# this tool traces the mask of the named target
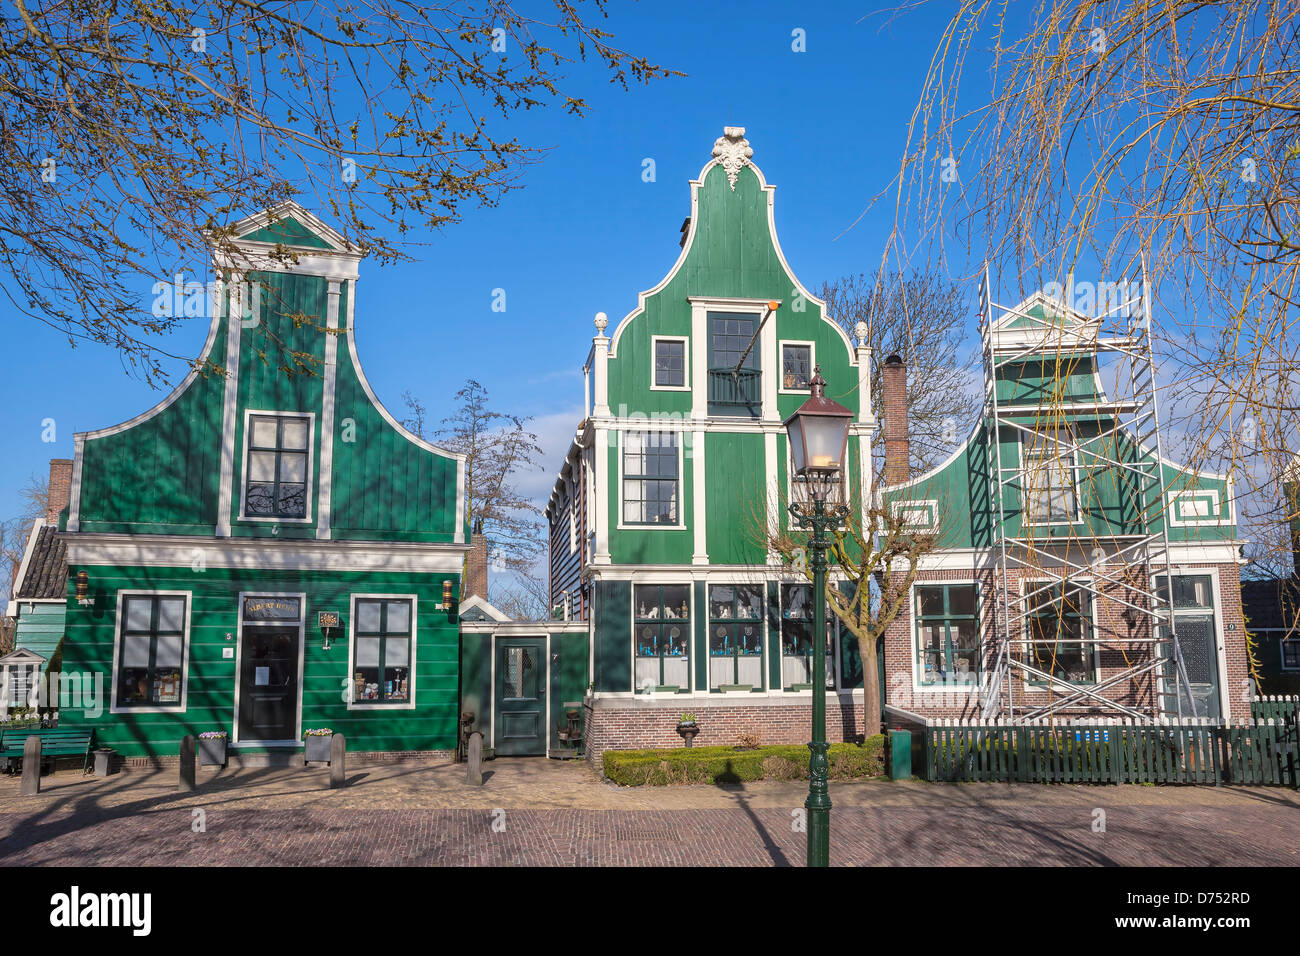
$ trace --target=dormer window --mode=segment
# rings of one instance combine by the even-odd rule
[[[311,462],[312,418],[308,415],[249,413],[245,432],[245,475],[242,517],[250,519],[274,519],[307,520]]]
[[[1026,436],[1022,443],[1022,483],[1025,501],[1026,523],[1038,525],[1055,524],[1069,524],[1078,521],[1078,496],[1075,476],[1077,464],[1071,435],[1067,429],[1046,431],[1033,436]]]

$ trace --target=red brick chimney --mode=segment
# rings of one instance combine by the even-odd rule
[[[884,485],[892,485],[906,481],[910,476],[909,457],[907,386],[906,382],[907,368],[900,356],[894,353],[886,359],[882,374],[883,421],[885,453]]]
[[[73,461],[66,459],[51,459],[49,465],[48,500],[47,512],[45,517],[48,525],[56,526],[60,513],[70,505],[71,484],[73,469]]]
[[[488,596],[488,540],[483,534],[470,534],[471,549],[466,558],[465,578],[463,583],[461,601],[476,594],[486,600]]]

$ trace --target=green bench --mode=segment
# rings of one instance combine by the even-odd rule
[[[42,757],[68,756],[83,755],[83,774],[88,764],[93,735],[93,731],[50,728],[28,728],[4,731],[0,736],[0,759],[11,767],[14,760],[22,761],[26,739],[31,736],[40,737],[42,745]]]

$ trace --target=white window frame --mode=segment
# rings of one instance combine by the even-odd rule
[[[250,522],[307,525],[313,523],[314,480],[316,460],[315,447],[315,434],[316,416],[314,412],[308,412],[245,409],[243,438],[240,469],[241,482],[238,520]],[[246,514],[246,500],[248,481],[250,423],[253,416],[308,419],[307,470],[305,496],[305,514],[303,518],[251,515]]]
[[[1079,450],[1077,444],[1072,451],[1073,466],[1068,468],[1075,501],[1074,517],[1069,520],[1031,520],[1029,501],[1031,489],[1025,466],[1025,452],[1028,435],[1022,432],[1017,443],[1018,467],[1018,483],[1020,488],[1022,525],[1026,527],[1072,527],[1084,522],[1082,496],[1080,491],[1079,472],[1081,468],[1079,460]],[[1049,441],[1050,446],[1058,444]]]
[[[617,529],[635,531],[678,531],[686,529],[685,484],[684,463],[685,431],[673,428],[655,428],[653,422],[646,422],[644,427],[635,427],[620,429],[614,432],[618,437],[615,448],[617,460]],[[627,523],[625,519],[624,498],[624,460],[625,436],[629,433],[655,433],[675,435],[678,455],[678,515],[676,524],[654,523]]]
[[[982,691],[987,678],[983,626],[984,598],[980,582],[975,577],[955,579],[917,580],[913,582],[909,596],[908,612],[911,623],[911,661],[909,667],[912,677],[912,689],[915,694],[940,694],[963,697],[971,697]],[[974,684],[921,684],[919,680],[919,634],[920,618],[917,608],[917,587],[963,586],[972,586],[975,591],[975,615],[977,650],[979,656],[977,678]]]
[[[785,605],[784,600],[784,589],[788,586],[806,586],[812,589],[812,583],[806,580],[794,580],[778,579],[777,604],[778,623],[775,635],[772,634],[765,615],[764,624],[768,632],[765,637],[764,653],[767,654],[771,642],[775,642],[776,652],[780,657],[784,657],[783,645],[781,644]],[[827,687],[828,693],[832,686],[836,693],[844,692],[841,670],[842,666],[841,633],[844,625],[840,621],[833,630],[830,640],[833,646],[828,647],[832,661],[832,684]],[[811,698],[814,689],[786,691],[783,672],[780,687],[769,688],[768,692],[773,694],[780,693],[789,696],[806,696]],[[838,583],[838,579],[832,577],[828,574],[826,584],[828,589]],[[838,617],[828,610],[828,621],[838,621]],[[765,662],[765,678],[770,684],[770,673]],[[765,592],[765,606],[767,597]]]
[[[686,392],[692,391],[691,368],[691,346],[690,337],[686,335],[651,335],[650,390],[655,391]],[[683,379],[684,385],[680,386],[659,385],[656,380],[657,347],[660,341],[671,342],[680,342],[683,346]]]
[[[348,629],[348,668],[345,676],[347,709],[351,711],[399,711],[416,709],[417,679],[418,621],[418,595],[411,593],[399,594],[377,593],[355,593],[350,595]],[[356,605],[358,600],[409,600],[411,604],[411,641],[409,661],[410,677],[409,700],[403,703],[361,702],[353,700],[355,664],[355,631]]]
[[[1092,591],[1093,583],[1091,579],[1069,579],[1062,581],[1058,578],[1021,579],[1019,599],[1022,614],[1020,628],[1021,636],[1025,642],[1022,646],[1028,649],[1032,642],[1029,632],[1029,592],[1050,584],[1059,585],[1064,588],[1077,587],[1088,597],[1087,619],[1090,626],[1089,643],[1084,645],[1091,657],[1093,676],[1089,682],[1063,682],[1075,687],[1093,687],[1102,679],[1100,662],[1101,645],[1096,642],[1098,627],[1096,616],[1097,608],[1097,595]],[[1045,692],[1058,684],[1044,680],[1033,679],[1026,673],[1022,680],[1022,688],[1026,693]]]
[[[779,394],[806,395],[811,395],[811,387],[805,388],[788,388],[784,386],[784,346],[808,346],[810,353],[810,359],[809,368],[810,380],[817,365],[816,358],[816,342],[809,340],[779,339],[777,345],[777,381]]]
[[[114,625],[114,638],[112,672],[112,691],[110,699],[110,714],[137,714],[186,713],[190,680],[188,672],[192,619],[192,591],[126,589],[117,591]],[[120,665],[124,601],[128,597],[183,597],[185,602],[185,621],[183,632],[181,699],[178,704],[142,706],[119,705],[118,696],[120,677]]]
[[[715,698],[765,696],[784,691],[784,687],[771,688],[770,667],[770,629],[768,625],[768,595],[765,580],[757,582],[750,580],[721,580],[709,579],[705,581],[704,655],[707,662],[712,660],[709,628],[712,624],[711,609],[711,589],[715,586],[757,588],[760,594],[760,634],[763,644],[761,663],[762,686],[756,690],[726,693],[714,690],[711,686],[704,687],[701,692]],[[710,668],[705,664],[706,680]]]
[[[1285,636],[1285,629],[1277,629],[1283,631],[1283,636],[1279,638],[1279,667],[1281,671],[1290,673],[1300,671],[1300,665],[1290,666],[1286,663],[1285,647],[1288,641],[1293,642],[1296,646],[1300,646],[1300,635],[1289,637]]]
[[[695,631],[697,610],[695,590],[696,578],[661,580],[656,576],[648,579],[634,578],[630,580],[630,605],[628,618],[629,634],[630,673],[633,678],[632,696],[641,699],[679,699],[695,695],[696,651],[696,636]],[[636,662],[638,658],[636,651],[636,588],[640,587],[687,587],[691,629],[687,636],[688,658],[688,688],[686,692],[654,691],[648,694],[642,692],[635,685]]]

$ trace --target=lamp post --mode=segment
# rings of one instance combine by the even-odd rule
[[[813,574],[813,623],[814,633],[813,664],[812,729],[809,794],[804,804],[807,811],[807,866],[822,867],[829,866],[829,828],[831,803],[828,791],[828,768],[825,724],[826,584],[828,531],[839,528],[848,513],[848,506],[833,499],[841,484],[852,411],[824,396],[825,384],[818,365],[814,370],[810,398],[785,422],[796,480],[807,485],[809,502],[793,502],[789,510],[800,528],[811,529],[810,549]]]

